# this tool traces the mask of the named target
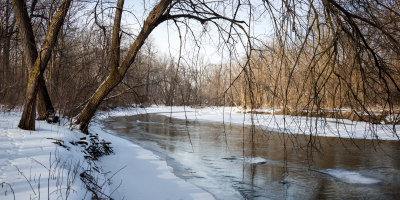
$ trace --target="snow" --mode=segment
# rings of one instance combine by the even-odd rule
[[[67,125],[58,125],[37,121],[36,125],[37,131],[27,131],[17,128],[21,113],[19,112],[0,113],[0,199],[18,199],[47,199],[48,195],[52,199],[90,199],[91,197],[80,178],[80,173],[95,166],[99,167],[99,172],[93,171],[94,176],[103,187],[102,192],[116,199],[215,199],[211,194],[174,175],[172,168],[167,165],[166,161],[147,150],[126,140],[107,133],[98,119],[104,119],[110,116],[123,116],[147,113],[156,113],[181,119],[208,121],[210,122],[240,125],[249,125],[254,124],[258,127],[266,130],[297,134],[317,134],[321,136],[370,139],[398,140],[397,134],[400,130],[400,126],[382,125],[374,125],[362,122],[353,122],[348,120],[323,119],[265,114],[249,114],[230,107],[216,107],[200,108],[153,106],[146,109],[142,108],[116,109],[109,112],[101,112],[91,124],[89,131],[112,143],[115,154],[101,157],[98,161],[92,162],[84,158],[85,154],[82,147],[69,143],[87,136],[76,130],[70,130]],[[378,180],[366,177],[356,172],[334,169],[320,171],[348,183],[371,184],[377,183]],[[242,159],[243,161],[256,164],[262,164],[269,161],[262,158]],[[260,112],[273,112],[265,109]],[[60,145],[53,143],[57,141]]]
[[[395,126],[388,124],[373,124],[365,122],[358,122],[344,119],[318,118],[312,117],[290,116],[267,114],[252,114],[244,112],[238,108],[230,107],[213,107],[197,108],[178,106],[150,106],[152,107],[142,108],[136,107],[124,109],[116,109],[102,114],[101,118],[106,118],[110,116],[126,116],[138,114],[155,113],[180,119],[208,121],[218,123],[241,125],[254,125],[258,128],[268,131],[280,132],[283,133],[313,135],[329,137],[351,138],[356,139],[369,139],[392,140],[399,140],[400,125]],[[256,111],[260,112],[273,113],[273,109],[257,109]]]
[[[380,180],[364,176],[357,172],[340,169],[328,169],[324,170],[320,170],[318,171],[324,174],[327,174],[340,180],[341,181],[352,184],[375,184],[380,182]]]
[[[72,132],[68,129],[64,127],[49,124],[42,122],[36,122],[37,131],[28,131],[22,130],[17,127],[21,114],[12,113],[8,114],[0,114],[0,183],[4,184],[0,191],[0,199],[46,199],[50,196],[50,200],[59,198],[64,199],[85,199],[85,191],[82,184],[79,179],[79,172],[88,167],[86,162],[84,161],[83,154],[78,147],[71,145],[69,151],[51,142],[58,140],[71,141],[83,135],[77,132]],[[16,197],[14,198],[13,191]]]
[[[166,162],[148,151],[123,139],[110,135],[101,129],[101,124],[93,123],[89,130],[93,133],[98,133],[99,137],[111,142],[114,149],[115,154],[101,157],[99,161],[93,162],[84,158],[83,148],[71,144],[72,141],[78,141],[85,135],[76,130],[71,130],[66,126],[53,125],[38,121],[36,123],[37,131],[28,131],[22,130],[17,127],[20,117],[20,112],[0,113],[0,187],[0,199],[47,199],[48,195],[52,199],[91,199],[91,195],[86,189],[80,178],[80,173],[96,165],[101,171],[90,170],[93,176],[103,188],[101,192],[115,199],[187,199],[202,200],[215,199],[211,194],[175,176]],[[66,148],[53,143],[60,140]]]
[[[255,165],[265,164],[269,161],[265,159],[260,157],[246,157],[248,156],[240,157],[236,157],[232,156],[232,157],[223,158],[223,159],[237,162],[243,162],[251,164],[257,164]]]
[[[212,195],[197,187],[175,176],[172,171],[171,167],[167,166],[166,162],[161,159],[150,151],[144,149],[126,140],[107,133],[101,129],[101,125],[98,124],[91,127],[90,131],[98,133],[100,136],[108,141],[112,141],[112,145],[114,148],[115,155],[102,157],[100,160],[100,164],[105,171],[118,172],[113,177],[112,184],[118,187],[118,189],[113,196],[116,199],[192,199],[199,200],[214,199]],[[117,186],[122,183],[119,187]]]

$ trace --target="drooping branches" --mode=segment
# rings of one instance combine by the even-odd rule
[[[351,111],[348,115],[338,114],[330,117],[344,118],[375,123],[398,123],[400,119],[399,99],[400,95],[399,46],[400,33],[399,28],[400,22],[399,3],[390,1],[347,1],[324,0],[320,1],[280,1],[276,2],[264,1],[264,7],[270,17],[275,37],[271,41],[265,42],[264,50],[251,59],[253,64],[262,59],[262,64],[255,65],[266,69],[269,73],[268,78],[262,85],[266,88],[264,97],[265,105],[283,108],[284,113],[296,115],[301,113],[305,110],[309,111],[309,116],[327,116],[325,109],[338,109],[345,108]],[[384,116],[389,116],[391,120],[387,120]],[[250,81],[246,81],[250,84],[257,84]],[[248,90],[251,86],[246,85]]]
[[[113,33],[111,51],[111,69],[109,74],[105,81],[100,85],[78,116],[75,117],[74,123],[79,125],[80,130],[87,133],[89,123],[100,104],[106,97],[117,85],[121,83],[127,72],[135,60],[141,48],[152,31],[161,23],[168,20],[174,20],[175,22],[179,19],[194,20],[198,21],[202,24],[210,22],[220,28],[218,20],[227,21],[242,29],[245,34],[246,32],[242,25],[244,21],[233,19],[218,13],[208,5],[219,4],[222,2],[213,2],[209,3],[202,1],[182,1],[162,0],[154,6],[152,10],[149,13],[134,41],[130,47],[125,57],[119,65],[120,46],[121,42],[119,37],[121,17],[124,1],[122,0],[118,0],[115,15],[113,27]],[[186,27],[190,25],[184,23]]]

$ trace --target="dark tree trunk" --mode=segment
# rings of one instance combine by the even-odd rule
[[[5,29],[5,34],[7,34],[7,37],[3,38],[3,42],[2,47],[3,50],[1,58],[1,63],[3,70],[2,78],[2,82],[3,86],[5,86],[7,81],[8,81],[10,66],[9,68],[10,54],[10,43],[11,37],[8,36],[8,28]]]
[[[37,101],[38,120],[47,120],[51,117],[53,120],[54,110],[46,85],[45,81],[42,74],[42,76],[40,76],[38,80],[39,82],[38,90]]]
[[[30,56],[26,59],[27,63],[32,63],[33,57],[36,50],[37,56],[29,74],[29,78],[24,101],[24,108],[19,125],[20,129],[35,130],[35,104],[40,85],[44,84],[43,74],[57,40],[58,34],[63,24],[63,22],[72,0],[63,0],[60,7],[53,18],[46,35],[44,42],[41,47],[40,54],[37,54],[37,50],[32,43],[34,39],[32,28],[27,11],[25,2],[22,0],[13,0],[14,6],[14,11],[19,27],[21,38],[27,42],[23,42],[24,52]],[[45,93],[41,93],[39,99],[48,97],[47,88]],[[45,109],[51,107],[45,105]]]
[[[1,64],[3,68],[2,81],[0,84],[6,85],[6,82],[8,78],[9,67],[10,45],[11,38],[12,26],[10,28],[10,22],[9,24],[10,16],[11,12],[10,11],[9,0],[7,0],[6,4],[5,23],[5,28],[1,27],[1,35],[3,36],[2,46],[3,51],[1,57]]]
[[[35,40],[33,36],[33,32],[29,17],[27,11],[26,3],[22,0],[13,0],[14,14],[18,25],[19,33],[22,43],[21,41],[24,51],[24,63],[29,66],[29,68],[33,66],[34,60],[37,56],[37,52],[35,44]],[[24,102],[24,111],[21,118],[19,125],[20,128],[28,130],[35,130],[35,116],[36,108],[35,110],[36,98],[33,102]]]
[[[75,123],[79,123],[79,127],[82,132],[87,133],[88,133],[88,126],[91,119],[94,115],[98,107],[104,99],[112,90],[116,86],[122,81],[121,76],[117,73],[119,72],[111,72],[111,73],[96,91],[82,111],[76,119]]]
[[[149,14],[140,32],[129,50],[127,55],[119,67],[119,48],[120,44],[119,37],[120,24],[124,0],[118,0],[116,13],[115,15],[112,40],[111,55],[111,70],[109,75],[103,83],[99,87],[93,95],[90,100],[83,109],[78,116],[75,117],[74,123],[79,125],[80,130],[87,133],[88,131],[88,126],[98,107],[104,99],[123,79],[128,69],[134,61],[140,49],[149,35],[159,24],[167,19],[164,13],[172,1],[173,0],[161,0],[153,9]]]
[[[28,16],[26,4],[20,1],[14,1],[14,8],[15,16],[18,22],[18,26],[23,48],[25,62],[29,70],[33,66],[38,55],[36,47],[36,44],[29,16]],[[39,90],[37,100],[38,113],[39,115],[38,119],[43,120],[47,119],[54,111],[50,97],[47,91],[46,85],[43,76],[40,76],[39,81]],[[33,114],[37,111],[34,111],[33,113]],[[35,118],[35,116],[32,117]]]
[[[25,130],[35,130],[35,125],[36,105],[36,100],[35,96],[31,95],[32,96],[26,96],[24,102],[24,106],[22,115],[18,127]],[[37,92],[38,85],[33,82],[32,80],[38,73],[37,71],[35,75],[32,71],[29,76],[29,79],[27,87],[27,91],[35,90],[35,88]]]

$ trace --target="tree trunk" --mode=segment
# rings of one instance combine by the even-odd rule
[[[0,85],[6,86],[6,84],[9,80],[8,79],[8,74],[10,67],[9,68],[10,54],[10,43],[11,37],[8,36],[9,33],[7,32],[8,28],[5,29],[5,34],[7,35],[4,39],[3,37],[2,46],[2,51],[1,60],[0,60],[3,70],[1,71],[3,71]]]
[[[35,124],[36,104],[36,94],[32,94],[27,92],[25,97],[24,104],[23,112],[18,127],[25,130],[35,130]],[[36,90],[37,93],[38,84],[35,83],[39,83],[38,82],[34,80],[37,75],[38,77],[39,71],[40,70],[32,70],[29,74],[28,84],[26,90],[28,91],[32,91]]]
[[[10,17],[10,13],[9,0],[7,0],[6,4],[5,23],[5,27],[0,27],[1,31],[0,32],[4,37],[0,39],[3,39],[2,44],[3,54],[1,58],[2,68],[3,66],[2,82],[0,85],[3,84],[5,87],[7,80],[9,68],[10,44],[11,38],[12,26],[10,27],[9,21]]]
[[[24,101],[24,108],[19,125],[20,129],[35,130],[35,104],[39,87],[44,83],[43,74],[51,55],[51,52],[56,43],[59,31],[63,25],[64,19],[68,10],[72,0],[63,0],[50,25],[40,51],[29,74],[29,78]],[[23,0],[13,0],[15,13],[19,27],[21,36],[26,44],[23,44],[25,52],[31,57],[26,58],[27,63],[31,63],[33,56],[36,49],[31,42],[34,41],[33,33],[26,7],[26,5]],[[38,99],[46,98],[46,94],[42,93]]]
[[[54,115],[54,109],[46,86],[45,81],[42,74],[39,78],[38,81],[39,82],[38,89],[37,102],[38,120],[44,120],[48,119]]]
[[[111,71],[109,75],[103,83],[99,87],[93,95],[90,100],[83,109],[78,116],[75,116],[74,123],[79,125],[80,130],[86,133],[88,132],[88,126],[98,107],[104,99],[122,80],[128,69],[134,61],[140,49],[149,35],[159,24],[167,19],[163,14],[172,0],[161,0],[153,9],[149,14],[139,34],[130,48],[126,57],[118,68],[119,54],[119,47],[120,43],[119,38],[120,23],[121,19],[124,0],[118,0],[114,23],[112,41]]]
[[[87,133],[88,133],[88,126],[91,119],[94,115],[98,107],[104,99],[112,90],[116,86],[122,81],[122,79],[118,72],[114,71],[116,72],[110,72],[110,74],[106,79],[100,86],[93,95],[88,103],[81,112],[76,119],[75,123],[78,124],[79,122],[79,127],[82,132]]]
[[[25,64],[28,65],[28,69],[32,68],[38,55],[36,47],[36,44],[30,20],[27,12],[27,8],[25,3],[20,1],[14,1],[14,9],[15,17],[18,22],[19,33],[22,41],[23,50],[24,54]],[[50,97],[48,94],[43,75],[39,77],[39,93],[37,101],[38,112],[39,116],[38,119],[43,120],[47,119],[54,111]]]
[[[3,49],[3,57],[2,61],[4,70],[3,73],[3,77],[4,85],[6,84],[5,81],[7,81],[10,67],[9,65],[10,59],[10,44],[11,36],[9,36],[10,33],[8,32],[6,33],[9,35],[5,38]],[[7,32],[7,28],[6,30]]]

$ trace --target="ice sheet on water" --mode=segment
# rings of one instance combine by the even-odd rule
[[[341,181],[352,184],[375,184],[380,182],[380,180],[373,178],[371,178],[364,176],[361,174],[357,172],[345,170],[343,169],[326,169],[324,170],[318,170],[318,172],[329,175],[338,179]]]
[[[264,164],[268,161],[266,159],[259,157],[245,157],[243,158],[245,162],[252,164]]]
[[[266,164],[267,162],[267,160],[263,158],[259,157],[246,157],[248,156],[242,157],[237,157],[233,156],[231,157],[224,158],[222,159],[233,161],[240,162],[244,162],[250,164],[259,165]]]

